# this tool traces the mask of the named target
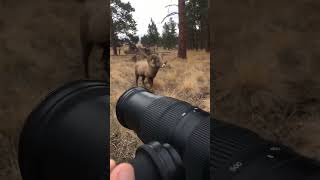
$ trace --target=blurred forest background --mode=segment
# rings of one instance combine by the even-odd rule
[[[234,123],[253,130],[265,138],[291,147],[298,152],[309,157],[320,159],[320,60],[320,2],[315,0],[301,1],[280,0],[256,1],[258,0],[243,1],[223,0],[215,1],[211,12],[214,35],[213,56],[214,60],[214,83],[213,87],[214,109],[214,116],[219,119]]]
[[[83,64],[81,58],[81,52],[79,28],[79,19],[84,7],[84,1],[76,0],[30,0],[26,1],[18,0],[0,0],[0,92],[0,180],[17,180],[21,179],[17,160],[17,149],[19,133],[26,118],[31,111],[49,92],[62,85],[73,80],[84,79]],[[101,57],[101,51],[95,48],[91,58],[91,73],[92,79],[102,79],[103,75],[103,63],[100,61]]]

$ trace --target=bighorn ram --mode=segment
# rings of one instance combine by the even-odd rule
[[[153,55],[148,56],[147,61],[137,61],[135,65],[136,87],[137,86],[138,86],[139,77],[141,76],[143,85],[145,88],[145,83],[144,81],[146,77],[150,85],[151,90],[153,86],[153,81],[158,72],[159,68],[163,67],[166,65],[166,61],[165,63],[161,63],[162,57],[161,58],[157,55],[155,54],[151,54]]]
[[[110,0],[93,0],[85,2],[84,12],[80,18],[80,37],[82,49],[82,58],[84,66],[85,77],[89,79],[89,58],[93,47],[96,46],[103,48],[103,54],[102,58],[104,62],[104,66],[105,71],[109,71],[107,67],[110,52],[109,51],[109,40],[110,12],[110,8],[109,6]]]

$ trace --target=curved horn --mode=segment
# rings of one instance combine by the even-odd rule
[[[147,56],[147,61],[149,64],[154,57],[151,55],[149,56]]]

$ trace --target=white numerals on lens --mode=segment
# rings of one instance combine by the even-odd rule
[[[243,165],[242,162],[237,162],[235,163],[231,166],[229,168],[230,171],[235,172]]]

